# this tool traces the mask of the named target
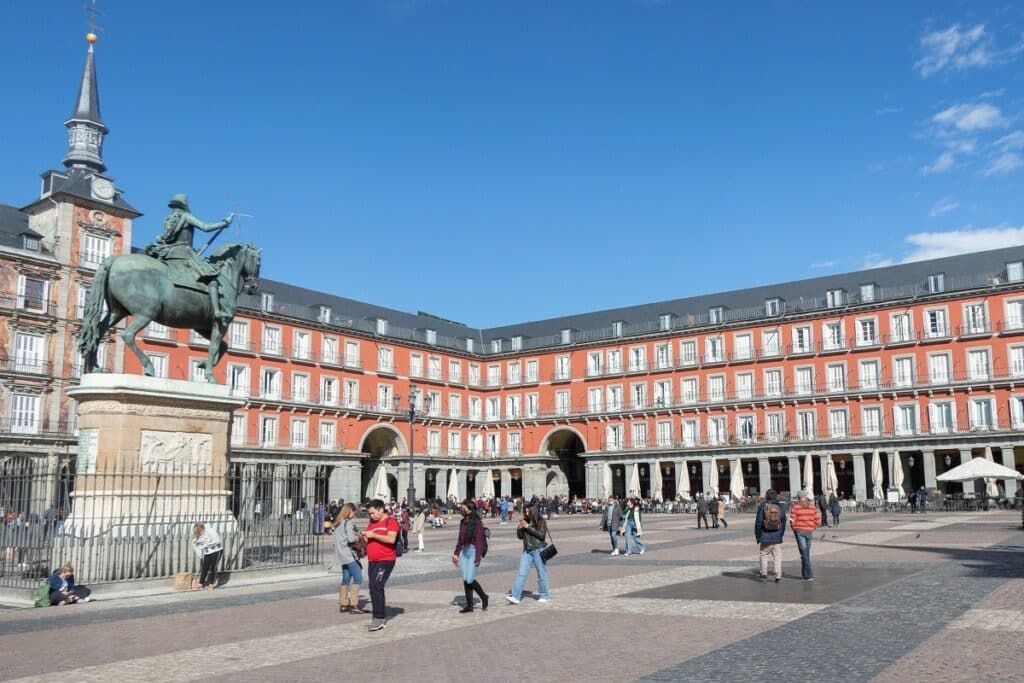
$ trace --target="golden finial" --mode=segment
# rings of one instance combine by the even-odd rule
[[[98,36],[94,33],[90,32],[85,35],[86,41],[91,44],[95,44],[98,40]]]

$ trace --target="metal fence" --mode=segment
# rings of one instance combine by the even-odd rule
[[[224,472],[163,467],[145,469],[75,472],[73,462],[48,470],[44,460],[26,458],[0,465],[0,587],[31,588],[62,562],[73,563],[77,582],[89,584],[172,577],[175,572],[198,570],[199,559],[192,547],[192,526],[199,521],[219,532],[225,548],[220,570],[239,571],[320,564],[330,541],[324,538],[322,517],[317,514],[325,501],[327,472],[314,467],[233,464]]]

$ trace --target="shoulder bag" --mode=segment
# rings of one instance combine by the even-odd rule
[[[553,540],[553,536],[551,535],[549,525],[545,524],[546,533],[546,537],[550,539],[550,541],[545,547],[540,550],[540,557],[543,563],[547,564],[547,562],[556,556],[558,552]]]

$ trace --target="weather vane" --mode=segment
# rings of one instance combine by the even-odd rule
[[[88,22],[89,31],[86,36],[87,43],[94,44],[98,39],[97,32],[102,31],[102,29],[97,22],[97,18],[103,14],[96,8],[96,0],[91,0],[90,4],[86,5],[84,8],[89,15]]]

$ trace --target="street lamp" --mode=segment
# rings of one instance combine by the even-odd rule
[[[417,413],[417,403],[420,391],[414,383],[410,383],[409,387],[408,406],[409,428],[409,462],[407,498],[407,503],[410,507],[414,505],[416,500],[416,496],[414,474],[414,465],[415,461],[414,448],[414,426]],[[431,403],[429,396],[423,399],[423,403],[424,411],[429,411]],[[396,412],[400,402],[400,397],[396,396],[394,400]]]

